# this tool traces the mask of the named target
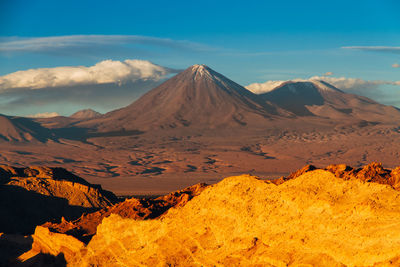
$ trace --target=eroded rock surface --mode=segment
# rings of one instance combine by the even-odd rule
[[[400,262],[400,197],[399,186],[400,168],[386,169],[379,163],[372,163],[358,169],[345,165],[331,165],[323,169],[308,165],[286,177],[271,181],[263,181],[253,176],[245,175],[227,178],[215,185],[200,184],[157,198],[130,199],[82,216],[76,220],[63,220],[59,223],[50,222],[36,228],[34,235],[29,239],[34,241],[31,250],[18,257],[23,267],[38,264],[80,266],[170,266],[224,266],[231,265],[293,266],[307,264],[314,266],[398,266]]]
[[[50,231],[45,227],[39,226],[35,228],[35,232],[32,236],[33,241],[31,250],[18,257],[18,261],[25,262],[30,260],[34,263],[39,265],[41,263],[40,260],[32,260],[40,254],[46,254],[54,256],[54,260],[59,254],[67,262],[71,260],[79,251],[81,249],[84,247],[84,243],[69,235],[54,233]]]
[[[92,212],[101,208],[105,208],[117,202],[117,198],[113,193],[103,190],[100,186],[90,184],[83,179],[61,168],[36,167],[22,168],[18,168],[6,166],[0,166],[0,232],[9,233],[32,234],[36,226],[49,221],[58,221],[63,217],[71,220],[79,217],[86,212]]]
[[[59,233],[64,233],[75,237],[84,242],[88,242],[90,239],[96,232],[97,227],[105,217],[107,217],[113,214],[117,214],[124,218],[129,218],[141,220],[144,219],[153,219],[158,217],[172,207],[178,207],[183,206],[190,200],[201,193],[207,186],[206,184],[199,184],[153,199],[149,198],[149,199],[144,198],[140,199],[132,198],[126,200],[113,206],[100,210],[96,212],[83,215],[82,217],[74,221],[68,221],[64,220],[60,223],[47,223],[42,226],[47,227],[52,231]]]
[[[382,163],[373,162],[361,168],[354,168],[344,164],[338,164],[330,165],[323,169],[328,171],[334,174],[337,178],[341,178],[347,180],[353,179],[357,179],[363,181],[389,185],[398,191],[400,188],[400,167],[396,167],[395,169],[387,169],[383,168]],[[280,184],[284,182],[298,177],[307,172],[312,171],[318,169],[312,165],[307,165],[302,168],[292,173],[287,177],[282,177],[272,181],[276,184]]]
[[[196,265],[209,266],[257,265],[268,266],[283,266],[303,264],[309,264],[313,266],[361,266],[398,264],[400,252],[400,193],[388,185],[367,182],[357,179],[346,180],[335,177],[331,172],[323,170],[313,170],[279,185],[257,179],[256,177],[245,175],[227,178],[215,185],[209,187],[182,207],[170,209],[161,219],[141,221],[114,215],[105,218],[99,226],[96,234],[85,249],[81,250],[69,264],[73,266],[113,265],[136,266],[192,266]]]

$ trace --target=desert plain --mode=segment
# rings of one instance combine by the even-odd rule
[[[289,81],[264,94],[255,94],[205,65],[194,65],[156,87],[128,106],[103,114],[85,109],[70,117],[30,118],[0,115],[0,171],[1,209],[0,232],[1,264],[7,266],[297,266],[398,266],[400,257],[400,201],[399,136],[400,110],[392,106],[383,105],[368,98],[347,93],[323,81]]]

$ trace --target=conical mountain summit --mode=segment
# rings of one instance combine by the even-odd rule
[[[265,100],[205,65],[194,65],[173,77],[147,93],[129,106],[109,113],[102,117],[88,122],[101,131],[130,130],[167,129],[181,127],[209,128],[263,125],[270,119],[276,116],[289,116],[290,113]]]
[[[297,123],[301,126],[305,121],[295,119],[299,117],[313,117],[313,123],[319,124],[329,122],[337,123],[348,122],[387,122],[400,121],[400,112],[397,108],[383,105],[365,97],[346,93],[335,87],[323,81],[312,80],[306,81],[288,81],[278,86],[270,92],[259,95],[255,94],[205,65],[193,65],[150,91],[128,106],[80,123],[77,126],[101,132],[129,132],[135,130],[145,131],[161,129],[187,128],[196,129],[208,129],[245,127],[255,129],[273,127],[286,127]]]
[[[98,117],[102,114],[92,109],[83,109],[76,112],[69,116],[70,118],[79,119],[88,119]]]
[[[264,99],[271,102],[284,109],[289,111],[298,116],[314,116],[332,119],[333,120],[346,120],[351,119],[378,122],[391,122],[400,120],[400,112],[397,108],[380,104],[369,98],[353,94],[346,93],[324,81],[318,80],[309,80],[305,81],[288,81],[278,86],[269,92],[259,95]]]

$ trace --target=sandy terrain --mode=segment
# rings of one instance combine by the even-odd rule
[[[160,194],[179,189],[198,182],[215,183],[225,176],[248,173],[267,178],[275,178],[284,175],[307,164],[313,164],[317,166],[325,166],[332,163],[343,163],[357,167],[377,160],[389,168],[400,164],[400,133],[397,126],[386,125],[362,126],[321,127],[317,130],[311,126],[298,129],[279,130],[269,129],[253,132],[243,130],[235,132],[225,131],[213,132],[196,135],[190,132],[186,134],[171,131],[166,134],[148,133],[140,135],[123,137],[101,137],[88,139],[87,143],[65,139],[57,143],[52,141],[28,145],[24,144],[0,143],[0,163],[15,166],[43,165],[64,167],[92,183],[102,184],[105,188],[121,195]]]
[[[0,164],[19,166],[41,165],[63,167],[93,183],[98,183],[118,194],[129,195],[166,193],[198,182],[215,183],[225,176],[248,173],[266,178],[282,176],[307,164],[322,166],[334,163],[343,163],[357,167],[373,161],[381,162],[388,167],[399,165],[400,138],[400,110],[393,107],[382,105],[370,99],[346,93],[324,82],[288,82],[263,95],[254,94],[238,84],[204,65],[194,65],[150,91],[128,106],[102,115],[84,111],[76,118],[59,117],[33,120],[24,118],[0,116]]]

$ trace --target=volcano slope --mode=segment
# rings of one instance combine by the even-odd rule
[[[326,82],[319,80],[311,80],[309,81],[288,81],[268,92],[260,95],[260,97],[277,105],[284,109],[288,110],[299,116],[314,116],[328,118],[335,121],[346,120],[358,120],[378,123],[394,123],[400,121],[400,110],[392,106],[388,106],[380,104],[367,97],[346,93]]]
[[[19,117],[13,117],[5,116],[0,114],[0,143],[11,142],[24,143],[33,142],[31,143],[45,142],[45,141],[53,138],[49,129],[43,127],[38,123],[31,119]]]
[[[256,127],[267,122],[276,115],[289,117],[290,113],[262,99],[238,84],[204,65],[194,65],[147,93],[129,106],[109,113],[96,119],[87,121],[80,124],[82,127],[95,128],[102,132],[110,132],[118,130],[124,131],[137,130],[171,129],[183,127],[212,129],[221,127],[244,126]]]

